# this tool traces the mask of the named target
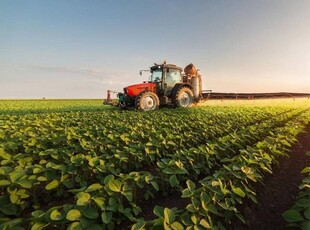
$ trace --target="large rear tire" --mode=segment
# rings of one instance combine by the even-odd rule
[[[187,87],[181,87],[177,92],[173,101],[174,101],[174,106],[177,107],[191,107],[193,105],[194,99],[194,95],[191,89]]]
[[[135,103],[136,109],[140,110],[147,111],[155,110],[159,108],[159,104],[160,104],[158,96],[154,93],[150,91],[143,91],[145,92],[141,92],[137,97]]]

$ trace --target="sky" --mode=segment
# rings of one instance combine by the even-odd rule
[[[0,98],[105,98],[107,90],[121,91],[125,86],[142,82],[148,79],[148,74],[139,75],[139,70],[147,69],[155,63],[160,63],[165,60],[183,68],[191,62],[199,69],[203,80],[203,88],[215,92],[310,92],[310,0],[125,0],[0,0]]]

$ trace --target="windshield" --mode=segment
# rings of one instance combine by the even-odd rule
[[[162,79],[162,70],[160,69],[156,70],[153,70],[153,71],[150,77],[150,81],[153,82],[160,82]]]

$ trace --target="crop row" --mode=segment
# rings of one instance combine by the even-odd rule
[[[175,210],[173,215],[175,221],[193,229],[203,229],[205,228],[220,229],[224,228],[222,220],[224,219],[226,224],[230,222],[232,216],[237,216],[242,222],[246,222],[236,208],[241,204],[244,198],[252,199],[256,203],[255,192],[252,183],[261,180],[264,172],[271,172],[271,166],[279,155],[283,155],[295,138],[300,129],[297,125],[300,124],[298,120],[292,120],[283,127],[278,127],[273,134],[267,136],[252,146],[244,146],[247,148],[239,150],[239,154],[232,156],[227,155],[227,157],[221,160],[223,166],[198,181],[198,185],[194,181],[188,180],[186,183],[187,187],[182,192],[182,197],[187,199],[190,198],[190,203],[187,205],[185,210]],[[162,223],[171,227],[172,222],[163,215],[156,220],[151,222],[140,222],[139,226],[150,224]]]
[[[35,230],[46,226],[96,228],[114,228],[125,223],[132,223],[134,228],[146,226],[163,226],[180,229],[186,226],[207,227],[221,227],[221,219],[229,220],[233,215],[243,218],[235,207],[245,196],[255,201],[255,194],[249,182],[261,180],[263,171],[269,171],[276,155],[282,155],[309,119],[309,111],[303,109],[277,108],[204,108],[190,110],[158,111],[149,114],[132,112],[121,113],[113,111],[95,112],[84,112],[14,115],[1,115],[0,120],[0,221],[7,226],[20,226],[31,225]],[[155,206],[154,211],[159,218],[145,221],[141,204],[162,194],[168,195],[173,193],[179,195],[189,204],[184,208],[179,210]]]
[[[301,173],[306,174],[306,175],[301,184],[299,187],[300,191],[297,197],[297,199],[294,205],[288,210],[282,214],[284,218],[287,222],[289,227],[295,227],[305,230],[310,228],[310,167],[308,166],[301,171]],[[305,155],[310,156],[310,152],[307,152]]]
[[[42,113],[61,112],[84,111],[100,111],[107,110],[108,106],[102,106],[102,100],[89,100],[91,99],[85,100],[77,99],[75,100],[0,100],[0,113],[3,114],[15,115],[20,114],[20,115],[32,113]]]

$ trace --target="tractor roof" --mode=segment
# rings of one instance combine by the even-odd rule
[[[151,67],[151,70],[154,70],[160,68],[166,68],[177,69],[181,71],[183,70],[182,68],[177,66],[173,64],[156,64],[155,62],[155,65]]]

